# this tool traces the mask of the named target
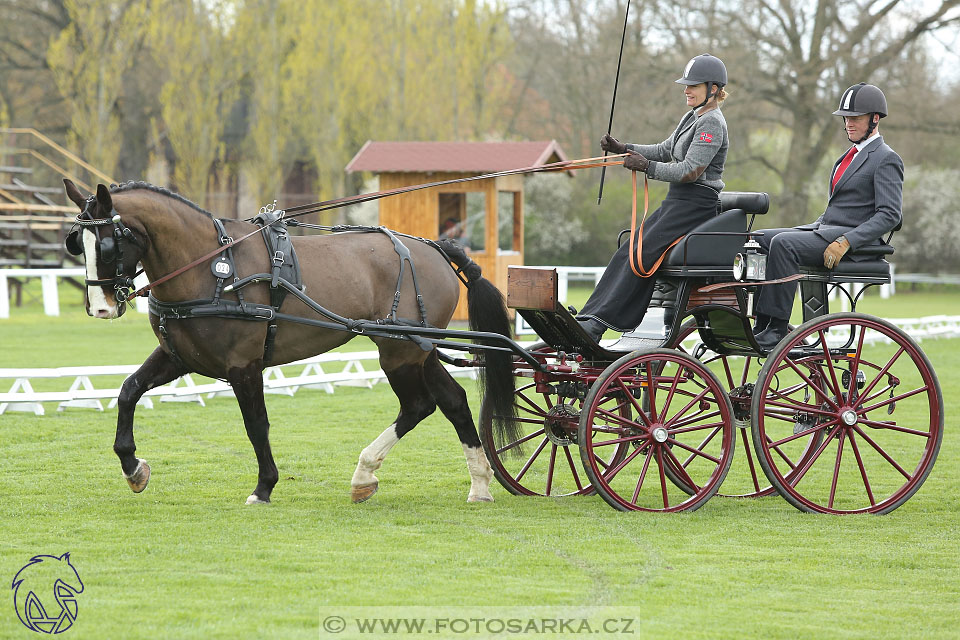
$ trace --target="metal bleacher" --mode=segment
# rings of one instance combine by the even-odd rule
[[[92,191],[97,182],[112,183],[112,179],[34,128],[0,128],[0,268],[13,270],[22,269],[56,269],[79,266],[79,258],[67,254],[63,247],[63,239],[76,214],[76,207],[65,199],[62,178],[70,178],[82,189]],[[20,304],[22,280],[7,273],[16,304]]]

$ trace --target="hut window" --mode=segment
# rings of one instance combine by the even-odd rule
[[[518,193],[509,191],[498,191],[498,213],[497,217],[498,237],[498,249],[502,252],[509,252],[518,251],[517,240],[518,231],[521,227],[517,218],[517,199]]]
[[[486,246],[486,216],[485,197],[482,192],[470,192],[466,193],[438,193],[439,222],[438,237],[442,239],[449,238],[456,240],[463,246],[474,251],[484,251]]]

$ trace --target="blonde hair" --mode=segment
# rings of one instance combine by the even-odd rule
[[[725,88],[721,87],[718,92],[716,96],[716,101],[717,99],[718,104],[722,104],[724,100],[728,98],[728,93]]]

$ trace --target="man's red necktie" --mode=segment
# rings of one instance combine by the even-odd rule
[[[856,146],[852,146],[848,151],[843,158],[831,182],[831,193],[832,193],[837,183],[851,162],[858,150]]]

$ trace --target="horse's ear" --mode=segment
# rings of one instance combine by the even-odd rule
[[[100,183],[97,187],[97,192],[96,197],[101,211],[109,215],[113,208],[111,195],[108,188],[104,184]]]
[[[67,178],[63,178],[66,194],[70,200],[74,202],[82,211],[85,207],[85,198],[74,183],[74,182]]]

